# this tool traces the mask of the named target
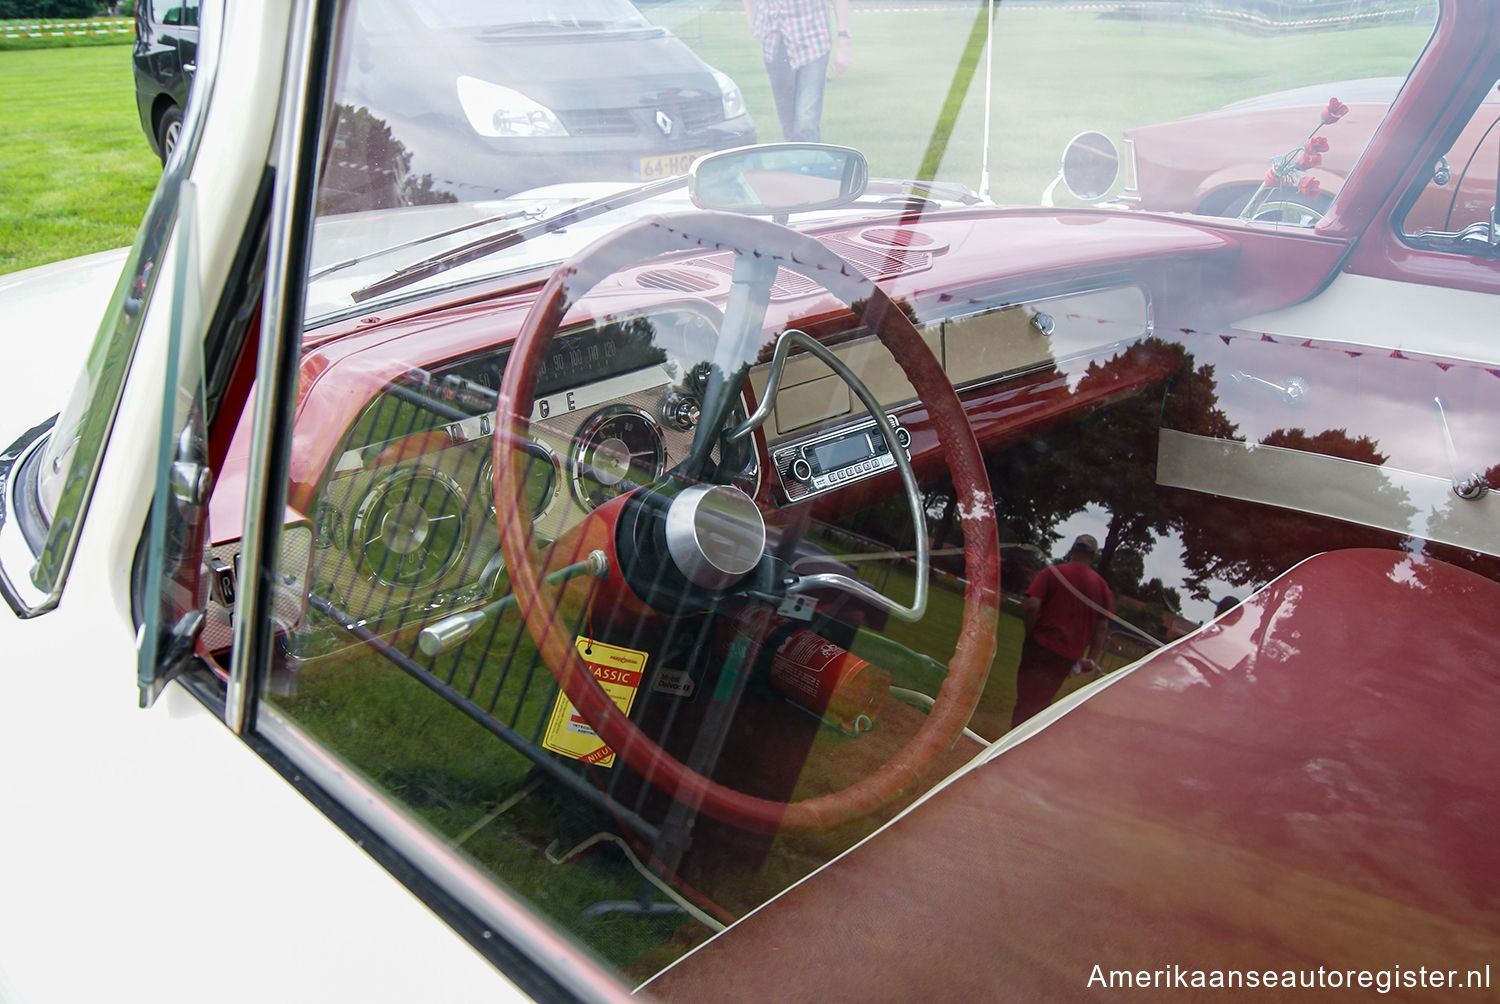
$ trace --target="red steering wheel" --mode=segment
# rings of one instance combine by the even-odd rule
[[[723,251],[770,261],[815,281],[847,303],[884,344],[916,390],[952,476],[961,517],[966,581],[961,629],[947,675],[928,717],[906,745],[877,770],[839,791],[791,803],[762,798],[718,784],[667,753],[624,715],[593,677],[557,616],[558,591],[544,580],[532,548],[530,522],[522,505],[496,505],[501,546],[521,613],[544,661],[573,705],[606,744],[631,767],[675,799],[741,828],[769,832],[823,832],[892,804],[920,789],[932,764],[959,738],[981,694],[995,653],[999,600],[997,531],[992,498],[980,452],[955,391],[906,314],[854,266],[810,237],[763,219],[704,211],[641,219],[604,237],[558,268],[544,286],[524,322],[505,367],[497,405],[493,464],[496,499],[520,499],[522,469],[508,443],[526,440],[538,372],[568,308],[603,279],[626,266],[666,252]]]

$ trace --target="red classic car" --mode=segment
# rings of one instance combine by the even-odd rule
[[[349,44],[365,4],[333,0],[203,3],[197,76],[178,142],[132,250],[0,278],[0,328],[18,333],[0,416],[0,591],[14,614],[1,620],[0,998],[27,1000],[1047,1000],[1168,994],[1494,996],[1500,937],[1500,502],[1500,239],[1492,212],[1433,225],[1418,210],[1443,156],[1466,192],[1456,152],[1493,121],[1500,6],[1459,0],[1363,19],[1363,5],[1321,4],[1248,46],[1232,3],[1153,21],[1136,4],[856,6],[806,43],[853,59],[844,76],[811,73],[827,142],[762,144],[703,155],[681,176],[576,183],[569,163],[527,162],[528,188],[506,199],[335,213],[319,198],[330,173],[354,171],[335,138],[348,76],[383,72]],[[1299,227],[1257,212],[1237,218],[991,202],[985,163],[1008,190],[1038,191],[1046,177],[977,147],[981,97],[1049,150],[1105,105],[1168,120],[1163,92],[1221,104],[1251,65],[1275,78],[1306,69],[1309,46],[1337,68],[1277,157],[1350,102],[1333,132],[1359,120],[1345,81],[1410,67],[1327,201]],[[740,83],[752,114],[770,122],[787,41],[752,10],[671,1],[642,10]],[[422,95],[396,90],[379,123],[398,139],[443,119]],[[549,30],[522,17],[505,34]]]
[[[1213,111],[1125,131],[1123,140],[1124,182],[1118,198],[1141,209],[1237,217],[1262,186],[1269,164],[1288,150],[1299,148],[1332,96],[1348,108],[1347,114],[1323,132],[1317,163],[1304,173],[1319,183],[1313,195],[1291,189],[1275,197],[1324,212],[1363,152],[1404,82],[1402,77],[1383,77],[1312,85],[1233,102]],[[1464,130],[1433,159],[1432,176],[1406,220],[1408,230],[1458,231],[1475,222],[1486,222],[1494,201],[1500,152],[1500,93],[1491,92]]]

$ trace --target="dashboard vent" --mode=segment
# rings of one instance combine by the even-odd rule
[[[935,248],[937,241],[933,236],[925,232],[909,228],[895,227],[870,227],[856,234],[856,240],[867,245],[884,248],[904,248],[921,249],[929,251],[943,250],[946,248]]]
[[[824,242],[829,248],[860,268],[866,275],[877,281],[917,272],[930,267],[933,251],[911,247],[901,247],[892,245],[872,247],[862,241],[858,242],[842,237],[833,237]]]
[[[719,289],[724,284],[719,277],[697,268],[659,268],[640,273],[636,278],[636,284],[642,288],[657,289],[679,292],[700,293]]]
[[[851,236],[836,235],[824,239],[825,246],[877,281],[921,271],[930,267],[933,256],[947,249],[928,233],[897,227],[870,227]],[[733,273],[733,256],[728,253],[717,253],[695,260],[691,265],[649,269],[636,274],[634,281],[638,287],[685,293],[711,293],[723,291]],[[773,285],[772,298],[778,301],[795,299],[817,293],[822,287],[816,281],[782,267]]]

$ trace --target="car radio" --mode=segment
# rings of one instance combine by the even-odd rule
[[[896,463],[873,417],[858,424],[825,433],[792,444],[779,446],[773,451],[772,459],[788,501],[796,501],[828,491],[839,486],[894,468]],[[887,415],[895,429],[896,439],[904,450],[910,445],[910,434],[893,415]]]

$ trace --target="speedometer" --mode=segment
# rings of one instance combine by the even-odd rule
[[[586,509],[592,509],[638,486],[650,483],[660,477],[665,468],[666,454],[664,435],[659,425],[646,411],[627,405],[614,405],[595,412],[579,430],[575,438],[571,456],[573,490],[578,502]]]

